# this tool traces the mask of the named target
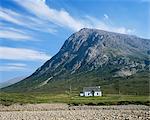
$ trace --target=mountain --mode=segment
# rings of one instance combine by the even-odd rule
[[[26,78],[26,76],[22,76],[20,77],[16,77],[7,81],[0,83],[0,88],[6,87],[16,83]]]
[[[59,92],[68,91],[70,88],[74,91],[79,91],[85,86],[100,85],[104,93],[114,93],[121,92],[124,94],[149,94],[149,88],[148,84],[149,82],[148,75],[149,77],[150,61],[149,57],[150,55],[150,39],[145,39],[130,35],[116,33],[104,31],[103,30],[83,28],[79,31],[73,34],[67,39],[62,47],[58,53],[45,63],[39,68],[30,76],[23,80],[15,84],[2,89],[4,91],[11,91],[16,92],[20,91],[25,92],[23,91],[34,92]]]

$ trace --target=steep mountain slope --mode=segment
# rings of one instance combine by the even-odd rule
[[[132,77],[135,76],[137,82],[141,75],[148,76],[149,71],[150,67],[150,61],[149,57],[150,53],[150,40],[146,39],[139,38],[134,36],[104,31],[95,29],[91,29],[83,28],[79,32],[75,33],[68,38],[58,53],[44,64],[44,65],[37,69],[32,75],[20,82],[11,86],[7,87],[1,90],[8,91],[64,91],[69,89],[69,86],[72,86],[74,90],[80,90],[84,86],[97,85],[106,86],[102,88],[107,88],[110,86],[115,86],[109,89],[115,90],[114,89],[119,90],[120,84],[120,80],[127,79],[125,83],[128,81],[133,80]],[[148,81],[149,80],[145,77],[143,85],[145,86]],[[144,90],[147,95],[148,91],[147,88]],[[107,89],[104,90],[107,91]]]

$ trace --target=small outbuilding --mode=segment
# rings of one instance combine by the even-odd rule
[[[85,87],[83,88],[83,92],[80,92],[80,96],[102,96],[102,92],[101,91],[100,86],[97,86],[93,87]]]

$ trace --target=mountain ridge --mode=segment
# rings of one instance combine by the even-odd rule
[[[86,43],[81,46],[83,42],[84,43],[86,41],[83,41],[88,39],[87,35],[85,35],[82,33],[86,31],[89,32],[91,32],[91,29],[83,28],[85,29],[82,29],[78,32],[75,34],[76,35],[79,33],[82,35],[81,37],[83,37],[83,38],[80,38],[83,40],[81,41],[77,41],[79,45],[79,46],[75,44],[77,43],[73,41],[69,41],[72,39],[74,40],[75,35],[74,37],[74,33],[71,37],[69,37],[68,41],[65,42],[63,46],[60,50],[60,52],[57,52],[59,53],[55,55],[58,55],[55,60],[56,63],[56,59],[60,59],[57,61],[59,62],[59,61],[62,57],[62,59],[64,58],[65,60],[69,58],[67,57],[72,54],[73,54],[73,56],[77,55],[78,54],[77,58],[78,57],[80,57],[78,53],[75,53],[79,51],[80,54],[84,54],[85,51],[83,50],[86,49],[84,46]],[[87,49],[90,51],[86,51],[89,57],[89,59],[91,59],[90,56],[91,54],[91,56],[95,55],[96,58],[97,56],[96,53],[97,51],[94,51],[94,49],[90,50],[92,49]],[[100,52],[98,51],[98,53],[97,54],[99,54],[101,52],[103,52],[101,48],[102,47],[103,47],[101,43],[100,46],[95,46],[98,47],[99,47]],[[104,53],[103,56],[106,60],[107,58],[107,57]],[[103,31],[100,30],[100,32],[103,32],[107,33],[109,32]],[[68,52],[69,50],[73,50],[72,53]],[[49,66],[49,67],[53,67],[53,64],[52,64],[50,65]],[[103,38],[100,38],[104,36],[99,36],[101,37],[97,39],[101,39]],[[105,41],[103,43],[105,47],[106,45],[106,43],[104,43]],[[97,38],[97,32],[94,37],[96,36]],[[71,43],[69,42],[73,42],[72,45],[70,45]],[[61,58],[57,58],[59,57],[58,56],[60,55]],[[115,34],[113,33],[111,32],[111,34]],[[119,35],[123,35],[125,34],[121,34]],[[78,35],[77,38],[80,37],[80,35],[79,37]],[[128,52],[124,53],[124,54],[128,54],[126,53]],[[80,67],[78,66],[76,65],[76,67]],[[133,47],[133,45],[131,42],[130,45],[131,43]],[[145,46],[142,47],[146,48]],[[93,32],[95,29],[93,30],[92,28]],[[85,36],[85,39],[84,37],[82,36]],[[122,55],[122,53],[119,54]],[[89,62],[91,60],[87,61]],[[140,45],[142,44],[141,42]],[[90,47],[89,45],[88,48]],[[83,57],[85,56],[80,56]],[[71,64],[73,63],[68,63]],[[105,33],[101,33],[103,34]],[[116,45],[115,47],[117,47]],[[71,59],[73,59],[72,57]],[[91,46],[91,43],[90,44]],[[73,48],[75,49],[72,49]]]

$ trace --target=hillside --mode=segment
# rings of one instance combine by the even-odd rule
[[[150,61],[149,57],[150,53],[150,40],[141,38],[134,36],[129,35],[110,32],[94,29],[83,28],[80,31],[73,34],[67,39],[62,47],[58,53],[45,63],[39,68],[30,76],[23,80],[17,83],[2,89],[2,91],[13,92],[63,92],[71,90],[74,91],[79,91],[85,86],[91,86],[100,85],[104,93],[111,94],[111,93],[130,94],[149,95],[149,77]]]

